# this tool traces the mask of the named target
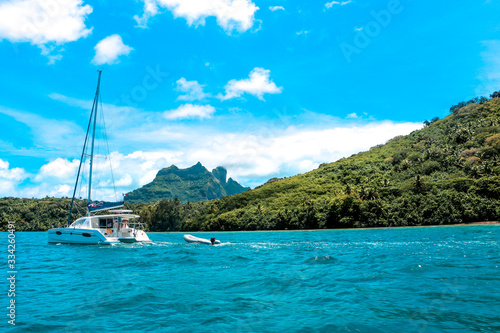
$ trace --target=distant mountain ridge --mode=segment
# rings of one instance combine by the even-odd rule
[[[191,202],[206,201],[240,193],[249,189],[241,185],[231,178],[227,179],[227,170],[223,167],[219,166],[210,172],[199,162],[197,164],[185,169],[180,169],[174,165],[160,170],[153,181],[131,192],[127,193],[126,201],[134,203],[141,202],[155,202],[164,199],[172,199],[177,198],[182,202]]]

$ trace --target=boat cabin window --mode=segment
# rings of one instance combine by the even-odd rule
[[[71,227],[86,227],[87,225],[87,221],[84,217],[83,219],[79,219],[72,223]]]
[[[113,228],[113,218],[99,218],[99,227],[102,228]]]

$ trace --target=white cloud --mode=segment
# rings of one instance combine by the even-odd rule
[[[139,120],[144,118],[144,114],[139,109],[129,106],[118,106],[113,104],[105,103],[101,103],[104,109],[107,116],[106,118],[110,117],[114,118],[112,123],[107,125],[115,126],[119,127],[132,121]],[[89,117],[92,106],[93,102],[92,100],[84,100],[70,97],[60,94],[56,93],[52,93],[47,96],[52,99],[66,104],[72,106],[78,107],[89,111]],[[126,113],[127,117],[123,117]]]
[[[48,178],[52,178],[57,179],[63,181],[68,181],[74,178],[77,172],[77,169],[79,165],[79,160],[75,159],[73,161],[69,161],[66,159],[58,158],[42,166],[39,171],[34,180],[39,182]]]
[[[92,187],[92,197],[97,200],[104,200],[111,201],[120,199],[122,194],[152,181],[159,170],[173,163],[179,163],[179,159],[176,157],[179,153],[165,151],[149,152],[136,151],[132,154],[124,155],[116,152],[112,153],[110,159],[113,165],[113,173],[116,180],[113,186],[109,165],[109,160],[101,159],[94,159],[94,175]],[[49,196],[62,197],[72,197],[79,160],[70,161],[62,158],[58,158],[42,166],[36,176],[29,175],[24,169],[18,168],[9,169],[9,163],[0,159],[0,196],[33,197],[42,197]],[[77,197],[87,197],[88,190],[87,183],[87,175],[84,173],[76,193]],[[19,186],[29,176],[32,182],[27,186]],[[61,167],[62,174],[57,174],[57,167]],[[82,170],[88,171],[88,165],[84,165]]]
[[[52,93],[48,95],[48,97],[54,100],[59,101],[72,106],[76,106],[81,108],[88,109],[90,110],[92,106],[92,101],[90,100],[82,100],[74,98],[68,97],[64,95],[57,93]]]
[[[201,117],[211,115],[215,109],[211,109],[207,112],[201,111],[204,105],[189,105],[167,112],[149,112],[135,108],[130,120],[109,131],[110,147],[123,153],[112,152],[111,160],[118,193],[130,191],[150,182],[160,169],[175,164],[179,167],[188,167],[199,161],[209,169],[222,165],[228,169],[229,176],[247,186],[257,186],[272,177],[290,176],[308,171],[325,162],[331,162],[385,142],[396,135],[404,135],[422,127],[421,123],[399,123],[388,121],[375,121],[362,112],[355,113],[357,117],[346,120],[304,110],[303,114],[295,115],[279,114],[257,118],[249,112],[226,113],[209,122],[192,122],[188,124],[174,121],[180,117]],[[73,189],[77,163],[74,159],[54,158],[29,177],[31,184],[26,181],[16,187],[15,183],[9,187],[13,196],[40,197],[64,192],[63,184]],[[95,198],[112,198],[114,194],[110,176],[94,177]],[[77,148],[60,152],[59,156],[70,156],[78,159],[84,134],[60,140],[68,144],[76,142]],[[95,160],[95,170],[105,170],[107,161],[100,158]],[[77,105],[83,105],[87,102],[57,96],[60,100]],[[118,105],[109,109],[119,117],[125,112]],[[123,130],[127,124],[136,124],[131,131]],[[42,125],[52,120],[36,119]],[[87,196],[83,187],[79,196]],[[143,151],[144,147],[148,147],[148,151]]]
[[[59,184],[51,182],[45,182],[37,184],[32,184],[31,186],[27,187],[20,188],[14,192],[13,196],[27,198],[42,198],[47,196],[52,197],[72,197],[74,186],[74,184]]]
[[[284,10],[286,9],[282,6],[270,6],[269,9],[274,12],[275,11],[280,10]]]
[[[114,34],[105,38],[98,43],[94,48],[96,52],[95,56],[92,61],[93,65],[112,64],[120,63],[118,57],[122,55],[127,55],[134,49],[124,44],[121,37],[117,34]]]
[[[10,168],[8,162],[0,159],[0,197],[9,196],[15,196],[17,190],[17,186],[29,176],[24,169],[20,168]]]
[[[219,165],[226,166],[231,177],[248,185],[255,186],[274,176],[289,176],[309,171],[324,162],[332,162],[344,157],[366,150],[375,145],[383,143],[396,136],[407,134],[423,126],[419,123],[396,123],[389,121],[353,126],[340,126],[326,129],[304,128],[299,129],[292,126],[279,130],[264,130],[260,133],[226,133],[213,136],[200,145],[190,147],[186,149],[183,158],[184,163],[188,162],[195,163],[198,159],[206,166],[210,168]]]
[[[229,176],[247,186],[257,186],[272,177],[290,176],[312,170],[324,162],[331,162],[368,149],[372,146],[383,143],[398,135],[404,135],[422,127],[421,123],[397,123],[389,121],[353,125],[323,124],[323,129],[312,124],[298,128],[292,125],[281,127],[263,123],[255,125],[259,130],[244,127],[229,131],[200,130],[200,128],[187,128],[189,140],[182,138],[177,139],[179,148],[168,150],[161,150],[154,147],[148,152],[138,150],[126,155],[114,151],[110,156],[118,194],[130,191],[152,181],[159,170],[174,164],[181,168],[190,166],[199,161],[210,170],[216,166],[223,165],[228,169]],[[0,160],[0,182],[7,178],[13,179],[2,193],[6,195],[33,197],[43,197],[47,195],[70,196],[74,185],[75,161],[57,159],[42,166],[31,185],[19,191],[15,186],[28,176],[23,170],[11,171],[9,176],[5,178],[6,163]],[[96,176],[93,183],[93,197],[99,200],[115,200],[111,177],[99,170],[108,170],[107,160],[95,159]],[[77,192],[77,196],[86,197],[86,186],[82,184],[82,188]],[[64,177],[54,177],[58,165],[64,172]],[[313,123],[318,123],[321,118],[317,115]],[[315,116],[307,114],[309,118]]]
[[[103,108],[106,119],[111,119],[106,124],[108,135],[108,139],[113,148],[121,147],[125,148],[133,143],[139,143],[142,145],[146,143],[150,145],[154,143],[164,145],[175,140],[186,140],[190,137],[185,134],[188,130],[178,125],[175,128],[172,121],[166,121],[165,112],[157,112],[145,111],[141,109],[128,106],[120,106],[112,104],[103,103]],[[87,110],[91,110],[93,100],[85,100],[69,97],[57,93],[53,93],[48,96],[53,99],[64,103],[68,105],[78,107]],[[134,131],[123,130],[130,127],[130,124],[135,124]],[[0,106],[0,113],[3,111]]]
[[[214,112],[216,111],[214,107],[210,105],[203,105],[183,104],[176,109],[167,111],[164,114],[165,118],[174,120],[174,119],[197,118],[203,119],[204,118],[211,118]]]
[[[248,79],[237,80],[233,79],[228,82],[225,87],[225,95],[219,94],[219,98],[222,100],[227,100],[232,98],[239,97],[246,93],[253,95],[262,100],[265,93],[274,94],[278,94],[282,92],[283,87],[277,87],[275,83],[270,78],[270,70],[256,67],[250,73]]]
[[[183,77],[176,81],[177,86],[176,90],[186,94],[178,96],[177,100],[188,101],[203,100],[211,95],[203,92],[203,85],[201,85],[196,81],[188,81]]]
[[[363,30],[365,28],[361,27],[356,27],[355,26],[354,31],[359,32]]]
[[[250,0],[144,0],[144,13],[142,17],[134,16],[134,18],[137,22],[139,27],[145,28],[150,17],[159,14],[159,7],[165,8],[173,13],[175,18],[181,17],[187,20],[188,25],[204,25],[206,17],[216,17],[218,25],[228,32],[235,30],[242,32],[246,31],[252,27],[254,23],[254,14],[259,8]]]
[[[64,185],[56,185],[53,190],[49,193],[50,196],[55,197],[60,197],[64,196],[68,197],[71,195],[72,197],[72,187],[66,184],[62,184]]]
[[[92,187],[92,198],[96,200],[103,200],[112,201],[121,199],[121,194],[142,186],[152,181],[160,169],[180,161],[177,157],[180,153],[165,151],[147,152],[137,151],[131,154],[125,155],[115,152],[111,153],[110,159],[94,159],[94,169]],[[31,178],[32,182],[30,186],[20,189],[15,187],[15,183],[4,191],[8,195],[24,197],[38,197],[53,196],[60,197],[64,196],[72,197],[79,160],[70,161],[61,157],[42,166],[36,176]],[[82,175],[76,193],[76,197],[86,198],[88,194],[87,174],[88,170],[88,163],[82,167]],[[3,170],[2,163],[7,163],[0,160],[0,184],[4,184],[2,174]],[[115,182],[113,186],[109,161],[111,161]],[[56,170],[59,165],[65,174],[58,175]],[[27,178],[23,170],[24,176],[18,179],[18,181]],[[3,192],[0,187],[0,196]],[[16,171],[18,169],[10,169]]]
[[[346,118],[355,119],[360,117],[355,113],[351,113],[347,115]]]
[[[83,0],[60,0],[56,1],[36,0],[12,0],[0,2],[0,40],[5,39],[15,43],[20,42],[28,42],[39,47],[42,51],[42,54],[49,58],[49,63],[53,63],[63,57],[59,54],[52,54],[58,45],[84,38],[90,34],[93,28],[87,28],[84,22],[86,18],[92,11],[92,7],[88,5],[83,5]]]
[[[127,187],[133,184],[133,180],[131,175],[129,174],[125,174],[117,181],[116,181],[115,185],[118,187]]]
[[[341,1],[343,2],[336,1],[332,1],[325,4],[325,7],[328,9],[332,8],[335,5],[339,5],[343,6],[353,2],[352,0],[347,0],[349,1]]]
[[[483,66],[480,70],[480,74],[478,78],[480,81],[480,85],[476,89],[476,95],[483,95],[489,97],[489,95],[495,91],[500,91],[500,40],[491,40],[482,42],[484,50],[481,54]]]
[[[30,128],[30,131],[22,134],[28,138],[32,138],[35,143],[35,147],[42,147],[46,154],[51,150],[57,151],[61,149],[62,141],[67,148],[71,149],[76,148],[70,143],[75,142],[75,138],[80,137],[84,135],[83,129],[74,123],[69,121],[44,118],[36,114],[11,109],[0,106],[0,113],[11,117],[15,120],[26,125]]]
[[[137,187],[142,186],[152,181],[160,169],[167,167],[173,164],[179,164],[181,161],[180,157],[183,153],[181,152],[161,150],[151,152],[137,151],[127,155],[123,155],[115,152],[111,157],[113,161],[117,160],[119,165],[118,169],[122,172],[126,172],[133,179],[132,186],[128,187],[128,191]]]

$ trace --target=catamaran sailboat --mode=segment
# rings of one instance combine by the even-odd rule
[[[99,103],[99,96],[100,82],[102,71],[98,71],[98,80],[97,87],[82,153],[69,214],[66,227],[62,228],[53,228],[48,231],[48,243],[55,243],[84,244],[109,244],[123,242],[123,243],[146,242],[151,241],[142,229],[144,223],[137,222],[140,216],[133,214],[131,210],[116,209],[124,206],[124,201],[112,202],[91,202],[92,168],[94,156],[94,144],[96,132],[96,127],[97,111]],[[87,210],[86,216],[78,218],[72,223],[70,223],[83,162],[85,157],[90,157],[89,170]],[[91,215],[100,211],[108,211],[109,214],[103,215]],[[92,127],[92,138],[88,137]],[[90,154],[85,153],[90,147]]]

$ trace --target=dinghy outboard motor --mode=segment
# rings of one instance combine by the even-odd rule
[[[211,237],[213,238],[210,238],[210,240],[213,246],[215,242],[215,238]]]

